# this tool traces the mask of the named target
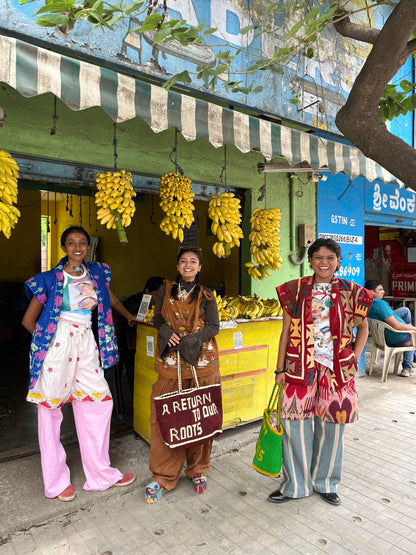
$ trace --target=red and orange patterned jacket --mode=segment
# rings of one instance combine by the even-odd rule
[[[333,341],[333,369],[331,386],[336,390],[341,389],[353,378],[357,370],[357,361],[352,349],[354,340],[353,329],[365,319],[373,301],[374,293],[350,281],[334,277],[332,281],[329,312],[330,328]],[[313,383],[315,369],[314,354],[314,340],[312,310],[312,289],[314,281],[313,275],[290,281],[281,285],[276,288],[281,304],[292,318],[289,333],[289,340],[285,365],[286,379],[287,383],[307,386]]]

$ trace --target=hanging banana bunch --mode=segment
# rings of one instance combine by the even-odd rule
[[[106,226],[109,229],[116,229],[121,244],[127,245],[128,241],[124,228],[129,226],[136,209],[133,198],[137,195],[131,184],[131,173],[124,170],[119,171],[98,173],[96,179],[97,187],[98,191],[95,195],[95,203],[97,207],[97,217],[101,224]]]
[[[252,255],[254,262],[249,262],[245,264],[252,278],[258,280],[262,280],[271,275],[269,270],[279,270],[283,261],[280,255],[280,240],[279,233],[280,229],[281,211],[277,208],[271,209],[254,209],[251,220],[251,232],[249,236],[251,243],[250,251]]]
[[[14,204],[17,200],[18,189],[17,182],[19,176],[18,172],[19,168],[16,162],[10,154],[4,150],[0,150],[0,229],[8,240],[11,235],[11,231],[15,226],[20,216],[20,212]]]
[[[212,250],[214,254],[220,258],[224,258],[229,256],[232,247],[240,245],[240,239],[244,237],[240,225],[241,221],[240,206],[240,200],[232,193],[225,192],[220,195],[212,195],[208,209],[208,213],[209,217],[212,221],[211,228],[212,233],[217,237],[218,241],[214,243]]]
[[[162,176],[160,182],[160,194],[161,200],[160,205],[165,214],[159,228],[167,235],[172,235],[173,240],[177,238],[182,244],[184,236],[184,227],[189,228],[194,220],[194,206],[193,202],[194,194],[191,189],[191,180],[176,172],[169,172]]]

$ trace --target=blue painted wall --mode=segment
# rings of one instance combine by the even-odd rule
[[[270,3],[253,0],[167,0],[169,18],[183,18],[193,25],[202,24],[219,29],[208,40],[209,48],[194,46],[185,49],[177,45],[164,52],[152,48],[151,37],[148,33],[140,39],[137,35],[129,34],[129,26],[133,28],[139,26],[139,21],[117,22],[114,32],[94,29],[85,22],[78,22],[73,30],[66,35],[53,28],[43,28],[35,24],[34,14],[44,2],[34,2],[21,6],[17,0],[3,0],[0,22],[2,28],[44,41],[55,47],[65,47],[119,66],[165,79],[171,75],[187,69],[195,75],[196,67],[220,49],[224,49],[228,43],[235,47],[242,47],[244,51],[237,56],[234,75],[222,75],[223,80],[241,80],[248,84],[254,77],[239,74],[239,70],[243,71],[261,55],[271,56],[276,48],[283,46],[280,36],[291,27],[282,17],[275,17],[276,33],[255,38],[252,32],[241,36],[238,31],[247,25],[266,20],[265,7]],[[271,114],[310,126],[336,132],[334,118],[340,106],[344,103],[353,82],[370,49],[365,45],[340,37],[332,27],[328,27],[323,34],[316,49],[316,55],[311,61],[301,56],[284,68],[282,75],[259,71],[254,78],[257,85],[264,85],[263,93],[247,95],[228,93],[220,84],[213,91],[205,89],[202,83],[194,80],[192,87],[198,90],[258,109]],[[374,11],[374,26],[382,26],[389,12],[390,7],[382,7]],[[296,106],[289,102],[293,89],[300,95],[300,104]],[[301,10],[291,15],[292,22],[303,15]],[[367,23],[367,15],[364,10],[360,15],[363,23]],[[352,3],[361,6],[361,0]],[[310,5],[318,4],[315,0]]]

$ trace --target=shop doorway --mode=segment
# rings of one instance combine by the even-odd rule
[[[411,310],[414,324],[416,320],[416,259],[415,255],[416,245],[416,229],[412,228],[366,225],[365,230],[365,279],[376,279],[382,282],[385,293],[384,299],[395,309],[405,305]]]

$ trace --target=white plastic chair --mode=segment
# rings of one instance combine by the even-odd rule
[[[368,318],[369,332],[371,333],[373,340],[373,349],[371,354],[371,358],[369,371],[369,375],[372,375],[373,366],[379,351],[384,352],[384,358],[381,382],[386,382],[390,362],[393,355],[395,355],[394,368],[394,374],[398,374],[399,367],[401,359],[401,354],[406,351],[411,351],[416,349],[416,331],[410,331],[406,332],[397,330],[392,327],[384,321]],[[385,328],[395,333],[407,333],[412,336],[413,346],[387,346],[385,339]]]

